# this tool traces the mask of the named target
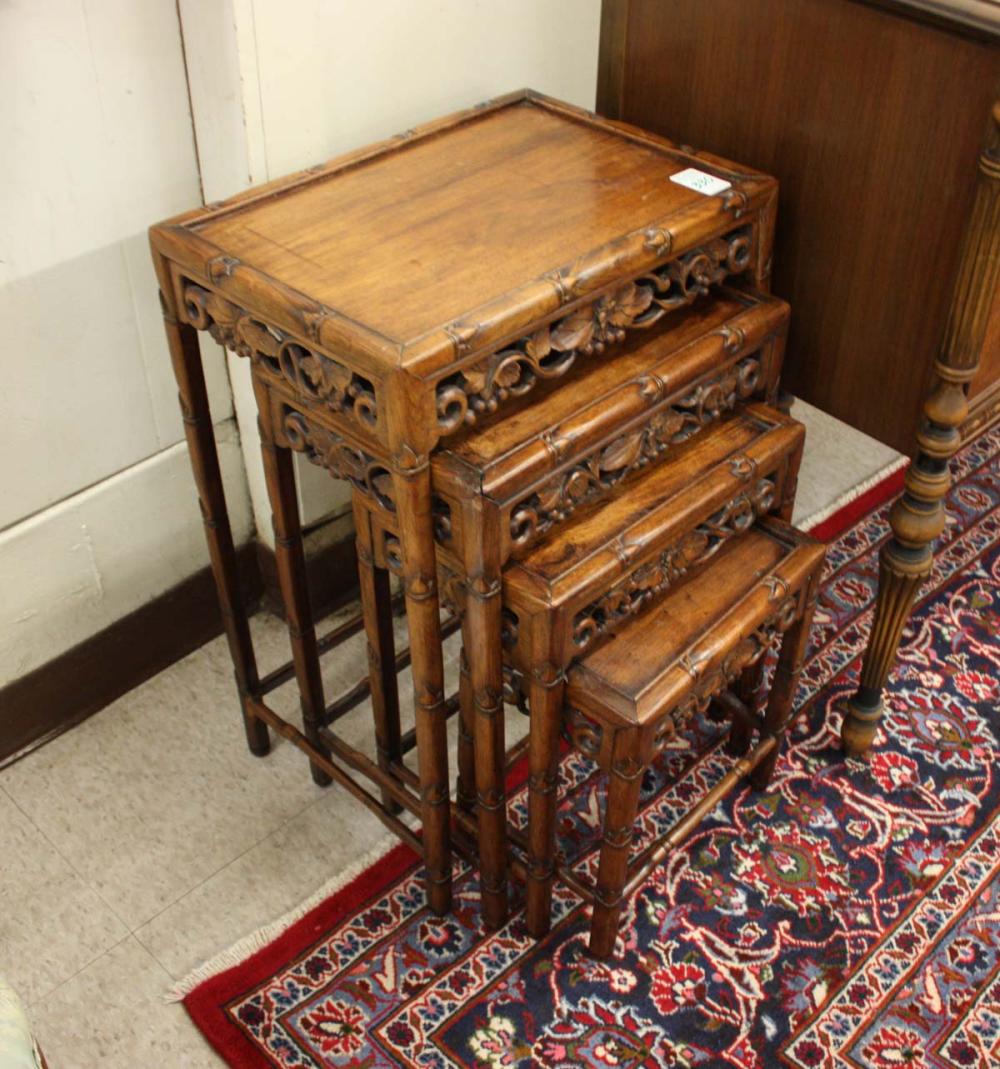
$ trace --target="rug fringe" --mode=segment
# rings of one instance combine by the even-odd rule
[[[804,518],[796,524],[801,530],[808,531],[822,523],[841,509],[857,499],[897,471],[910,463],[910,457],[900,456],[887,464],[872,475],[839,496],[831,503],[826,505]]]
[[[216,975],[241,964],[255,953],[265,948],[305,915],[359,876],[388,853],[396,845],[397,839],[386,837],[370,852],[326,882],[295,907],[275,920],[253,931],[191,971],[163,994],[163,1001],[169,1003],[181,1002],[196,988]]]

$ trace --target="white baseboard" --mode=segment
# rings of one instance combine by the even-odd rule
[[[186,445],[181,442],[0,532],[0,582],[5,595],[0,601],[0,687],[61,654],[186,579],[209,563],[203,528],[190,470]],[[239,545],[253,536],[253,518],[235,423],[230,419],[215,427],[234,536]]]

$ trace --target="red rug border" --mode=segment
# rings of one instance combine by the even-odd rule
[[[219,1008],[261,981],[290,956],[300,956],[303,948],[368,900],[377,896],[409,868],[419,863],[419,856],[406,844],[401,843],[294,923],[273,941],[241,962],[205,980],[184,997],[183,1005],[205,1039],[231,1066],[266,1066],[259,1049]],[[904,466],[891,472],[883,479],[809,529],[809,533],[820,540],[829,541],[839,536],[858,520],[894,497],[902,490],[906,471]],[[513,778],[521,779],[522,768],[518,768]]]
[[[232,1066],[267,1066],[258,1049],[219,1008],[248,988],[260,982],[290,957],[299,956],[303,949],[350,913],[355,912],[365,901],[375,898],[406,871],[419,863],[420,857],[405,843],[399,843],[352,880],[292,924],[272,942],[243,961],[207,979],[185,996],[182,1004],[207,1041]]]
[[[267,1066],[259,1049],[226,1014],[219,1011],[219,1006],[227,1004],[243,992],[261,982],[285,961],[301,955],[306,947],[348,915],[358,911],[364,902],[378,897],[407,870],[419,864],[420,856],[404,843],[398,843],[361,873],[293,923],[270,943],[237,964],[205,980],[185,996],[182,1001],[189,1015],[207,1041],[230,1065]],[[523,754],[506,775],[507,792],[515,791],[526,781],[528,772],[527,756]]]
[[[899,494],[903,489],[908,463],[892,471],[876,484],[842,506],[831,515],[810,527],[808,533],[822,541],[830,541],[838,537],[859,519],[878,508]]]

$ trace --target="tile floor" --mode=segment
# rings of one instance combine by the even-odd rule
[[[221,1064],[178,1006],[163,999],[174,982],[245,935],[296,906],[324,883],[390,839],[378,820],[337,787],[314,787],[301,755],[279,738],[267,760],[254,759],[246,750],[238,721],[225,642],[214,640],[83,723],[0,774],[0,967],[23,996],[52,1069],[113,1069],[152,1065],[198,1068]],[[898,454],[811,407],[798,402],[792,412],[809,426],[796,518],[801,521],[892,462]],[[287,658],[287,642],[280,620],[260,614],[252,622],[265,670]],[[365,659],[360,636],[328,657],[324,669],[329,694],[337,693],[336,678],[356,675]],[[359,742],[367,737],[364,705],[349,719],[344,732]],[[274,695],[277,707],[290,715],[296,703],[291,685]],[[456,637],[448,643],[450,674],[456,672]]]

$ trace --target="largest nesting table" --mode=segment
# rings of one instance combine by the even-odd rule
[[[727,277],[768,289],[777,190],[774,179],[528,91],[521,91],[411,130],[386,141],[151,227],[151,244],[191,458],[249,746],[259,756],[269,752],[269,726],[307,753],[317,782],[338,781],[424,856],[429,906],[438,913],[450,909],[452,862],[446,720],[454,705],[444,693],[441,620],[436,574],[435,505],[429,457],[449,435],[484,418],[495,419],[541,379],[556,379],[638,329],[656,330],[660,319]],[[320,672],[319,653],[347,629],[318,640],[311,616],[290,451],[297,450],[395,513],[400,534],[403,590],[410,637],[417,773],[406,772],[401,747],[372,759],[331,731]],[[263,677],[259,673],[239,584],[198,343],[200,330],[251,361],[281,580],[293,661]],[[500,635],[500,558],[486,554],[470,582],[469,623],[480,640],[466,649],[473,690],[499,695]],[[301,731],[267,705],[267,694],[294,674],[304,717]],[[377,722],[395,666],[370,655],[368,683]],[[418,815],[423,828],[419,838],[398,815],[400,806]],[[688,171],[696,189],[672,180]],[[634,301],[637,285],[651,299]]]

